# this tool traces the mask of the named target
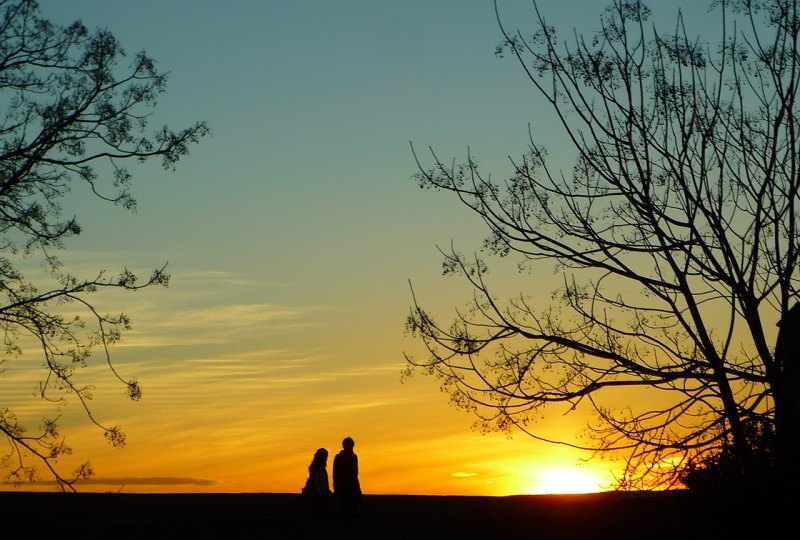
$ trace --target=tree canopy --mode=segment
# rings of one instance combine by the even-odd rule
[[[151,131],[148,127],[159,95],[166,90],[167,74],[158,70],[155,61],[142,51],[129,56],[108,30],[89,31],[80,21],[65,27],[44,20],[34,0],[0,0],[0,251],[0,327],[4,340],[3,362],[24,361],[32,368],[43,365],[38,397],[60,405],[70,396],[84,408],[88,419],[102,429],[111,445],[123,446],[126,438],[119,426],[103,424],[88,408],[93,388],[76,384],[73,375],[99,355],[125,387],[128,397],[137,401],[143,394],[136,380],[114,370],[109,350],[131,326],[128,316],[103,314],[92,295],[104,289],[135,290],[169,283],[164,264],[142,280],[126,268],[110,273],[102,269],[89,276],[74,276],[57,257],[58,251],[67,247],[67,240],[81,233],[80,221],[62,207],[65,196],[82,183],[90,195],[133,211],[137,206],[130,189],[133,178],[125,163],[159,159],[168,171],[209,131],[204,121],[177,132],[165,126]],[[58,458],[71,452],[59,431],[58,417],[45,418],[37,429],[24,424],[14,412],[14,403],[0,403],[0,431],[8,444],[1,460],[7,482],[27,482],[37,479],[37,464],[45,467],[63,489],[74,489],[74,481],[92,475],[91,465],[85,462],[71,475],[58,469]],[[48,274],[35,282],[25,277],[24,270],[41,263]]]
[[[464,276],[474,292],[473,301],[448,324],[441,324],[415,297],[406,328],[428,348],[425,357],[407,355],[409,374],[420,369],[439,378],[454,404],[475,411],[486,429],[520,429],[537,437],[536,422],[555,403],[593,411],[584,446],[599,452],[619,452],[628,463],[618,482],[623,489],[679,486],[689,473],[724,462],[727,476],[735,485],[797,473],[793,458],[800,424],[798,349],[789,345],[776,352],[775,325],[786,318],[798,297],[800,130],[797,94],[800,83],[800,4],[795,0],[718,0],[707,5],[718,16],[719,26],[700,37],[689,33],[681,12],[664,28],[651,18],[651,10],[641,1],[614,0],[603,13],[596,33],[561,41],[534,0],[531,5],[536,28],[515,30],[505,27],[497,10],[503,39],[497,54],[516,60],[538,96],[553,110],[576,155],[573,168],[553,167],[534,124],[527,154],[510,160],[514,173],[502,183],[491,180],[471,155],[454,167],[431,151],[427,160],[416,151],[419,184],[453,194],[485,223],[488,232],[483,251],[470,258],[453,249],[444,252],[446,271]],[[559,269],[564,283],[548,297],[538,294],[535,282],[513,299],[494,296],[489,266],[495,257],[516,257],[523,275]]]

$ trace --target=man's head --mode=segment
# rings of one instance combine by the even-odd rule
[[[352,450],[355,444],[353,439],[350,437],[346,437],[342,442],[342,447],[347,450]]]

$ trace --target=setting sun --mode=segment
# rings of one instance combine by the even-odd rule
[[[609,479],[606,474],[596,470],[573,467],[561,466],[544,470],[539,469],[532,476],[528,493],[534,494],[567,494],[590,493],[608,490]]]
[[[121,336],[106,327],[76,326],[77,338],[99,345],[92,356],[78,358],[69,338],[58,355],[43,345],[47,334],[7,342],[0,363],[0,425],[32,437],[57,417],[60,430],[50,432],[60,474],[70,478],[76,469],[94,474],[76,483],[78,491],[120,493],[300,493],[317,449],[329,450],[328,473],[345,436],[355,440],[362,489],[369,495],[501,496],[596,492],[610,489],[618,463],[586,464],[592,453],[544,441],[574,444],[589,418],[581,406],[537,421],[535,438],[523,432],[487,432],[472,413],[453,406],[436,377],[407,376],[408,358],[428,358],[427,343],[406,330],[416,293],[431,311],[446,316],[471,292],[460,279],[442,276],[442,243],[451,241],[466,253],[482,247],[485,222],[419,188],[416,157],[408,144],[432,145],[455,157],[472,144],[484,157],[481,165],[503,176],[516,174],[508,156],[527,151],[529,131],[517,104],[530,102],[529,81],[524,77],[500,82],[501,63],[492,53],[502,39],[492,2],[320,2],[312,11],[295,2],[204,3],[188,15],[180,2],[132,2],[37,0],[42,19],[68,28],[76,21],[110,35],[97,43],[143,52],[171,76],[154,109],[151,127],[167,125],[179,130],[204,122],[215,134],[161,162],[139,161],[128,171],[102,157],[92,177],[75,161],[75,190],[67,189],[67,176],[32,176],[30,180],[64,181],[64,200],[46,208],[24,181],[18,188],[34,209],[64,209],[54,228],[70,237],[58,253],[59,279],[93,280],[99,273],[111,280],[93,294],[89,317],[124,314]],[[52,254],[25,255],[23,233],[13,226],[3,236],[0,277],[14,276],[19,295],[5,278],[5,310],[18,310],[17,297],[63,291],[63,284],[46,270]],[[546,309],[550,291],[562,286],[562,276],[546,271],[520,281],[515,260],[493,262],[494,282],[513,298],[532,287],[537,306]],[[15,145],[51,120],[30,123],[26,106],[7,107],[3,140]],[[559,0],[553,4],[553,23],[596,22],[595,10],[578,9],[586,0]],[[69,371],[79,392],[55,403],[39,397],[42,382],[60,380]],[[129,272],[145,279],[168,262],[169,286],[127,291]],[[46,466],[40,465],[38,482],[0,483],[0,490],[50,491],[57,487]],[[49,92],[31,92],[31,110],[48,110],[45,102],[84,88],[74,85]],[[547,134],[561,125],[545,102],[528,111]],[[53,378],[47,354],[77,360]],[[117,196],[128,207],[128,173],[136,213],[105,203]],[[511,22],[528,13],[527,2],[505,8]],[[4,104],[15,103],[15,86],[0,81]],[[20,310],[22,337],[40,329]],[[71,321],[83,301],[53,311]],[[15,442],[0,457],[11,455],[2,476],[14,471]],[[33,9],[33,1],[0,1],[0,13],[21,3]],[[447,50],[459,43],[452,59],[430,53]],[[76,134],[91,136],[108,133],[81,127]],[[135,55],[115,67],[120,78]],[[46,70],[36,62],[29,72],[39,78]],[[129,124],[108,124],[114,134]],[[97,103],[102,111],[114,100]]]

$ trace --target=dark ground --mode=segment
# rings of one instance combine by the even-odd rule
[[[686,492],[656,493],[614,493],[496,497],[456,496],[365,495],[363,514],[357,517],[306,515],[300,494],[117,494],[0,492],[3,523],[0,527],[0,538],[64,539],[75,538],[142,539],[258,538],[265,539],[451,539],[604,539],[777,538],[780,527],[768,517],[772,513],[763,500],[730,500],[723,502],[718,498],[698,497]]]

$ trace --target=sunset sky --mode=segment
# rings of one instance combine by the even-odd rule
[[[578,462],[589,454],[519,436],[483,435],[471,429],[473,417],[452,408],[434,380],[420,375],[401,383],[404,352],[420,353],[419,344],[404,335],[404,321],[411,305],[410,280],[421,303],[446,319],[471,297],[463,282],[442,276],[438,246],[477,250],[485,234],[480,222],[445,194],[420,190],[411,177],[417,171],[410,147],[433,147],[444,160],[464,160],[468,148],[497,179],[511,173],[507,157],[525,153],[529,124],[540,142],[553,141],[552,156],[567,172],[571,165],[552,117],[513,60],[493,55],[501,39],[491,0],[226,0],[41,0],[42,16],[64,24],[80,19],[89,27],[110,29],[130,54],[144,48],[171,77],[150,125],[180,128],[204,119],[212,131],[172,173],[154,164],[133,168],[138,214],[107,205],[79,190],[65,204],[65,214],[76,213],[85,230],[61,255],[75,273],[128,268],[144,274],[168,261],[170,288],[96,298],[101,311],[124,311],[133,318],[134,329],[112,353],[119,371],[140,381],[145,396],[132,403],[100,362],[79,376],[97,385],[92,407],[100,422],[120,425],[129,437],[124,450],[110,448],[73,403],[63,412],[64,433],[77,461],[91,459],[99,482],[83,489],[135,492],[300,492],[313,451],[324,446],[334,455],[345,435],[355,438],[365,493],[498,495],[606,490],[614,467],[608,461]],[[568,38],[573,28],[594,29],[605,0],[538,0],[543,13]],[[7,403],[36,421],[40,406],[28,399],[41,375],[33,362],[7,362],[0,386]],[[586,419],[554,408],[536,430],[541,436],[576,442]],[[533,28],[530,0],[499,1],[501,17],[509,27]],[[548,297],[548,280],[519,278],[502,286]],[[660,8],[673,21],[677,2],[660,2]]]

